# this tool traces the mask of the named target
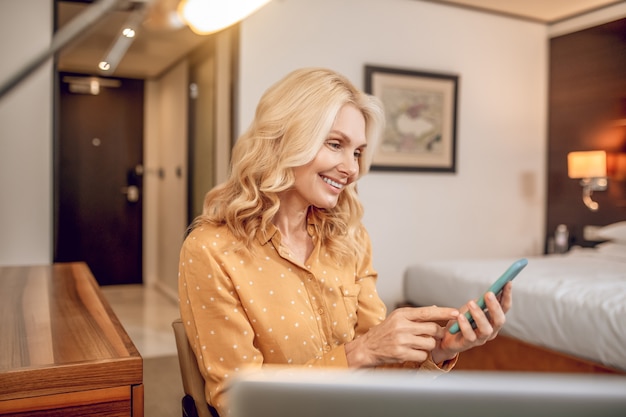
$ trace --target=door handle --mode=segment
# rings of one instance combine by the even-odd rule
[[[121,192],[126,195],[126,198],[128,202],[135,203],[139,201],[139,189],[137,186],[133,185],[129,185],[129,186],[121,188]]]

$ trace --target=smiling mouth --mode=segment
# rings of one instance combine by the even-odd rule
[[[345,185],[334,181],[329,178],[322,176],[321,175],[322,180],[328,184],[338,189],[342,189],[344,186]]]

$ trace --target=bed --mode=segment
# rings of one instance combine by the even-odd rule
[[[592,248],[573,248],[565,254],[528,257],[528,265],[514,281],[513,307],[507,315],[507,322],[497,338],[483,346],[463,353],[457,365],[458,369],[548,372],[602,372],[626,374],[626,221],[600,228],[599,234],[608,240]],[[407,267],[404,278],[404,293],[407,304],[419,306],[431,305],[450,306],[462,306],[470,297],[477,297],[518,258],[476,259],[420,262]]]

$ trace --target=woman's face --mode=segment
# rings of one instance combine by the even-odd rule
[[[310,163],[294,169],[295,179],[293,194],[306,206],[312,205],[321,208],[328,209],[332,208],[337,204],[338,198],[344,187],[357,179],[359,174],[359,159],[366,145],[365,120],[361,112],[353,105],[347,104],[340,110],[329,134],[322,147],[316,156]]]

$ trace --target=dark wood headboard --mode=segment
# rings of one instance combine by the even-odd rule
[[[603,150],[610,154],[626,152],[626,125],[622,129],[621,139],[608,140],[599,134],[602,127],[613,120],[626,118],[626,18],[608,23],[551,39],[549,60],[548,147],[547,166],[548,182],[546,238],[552,236],[558,224],[566,224],[570,231],[570,244],[588,246],[592,243],[583,240],[583,226],[588,225],[604,225],[626,219],[626,181],[623,175],[609,175],[608,190],[593,193],[593,199],[600,204],[598,212],[592,212],[582,203],[582,189],[578,180],[567,178],[567,154],[572,151]]]

